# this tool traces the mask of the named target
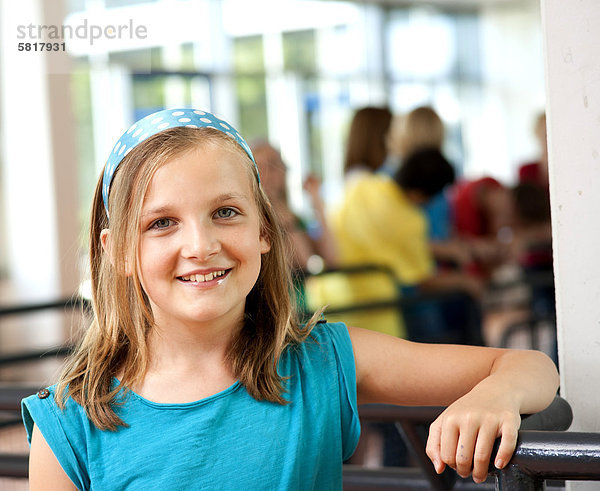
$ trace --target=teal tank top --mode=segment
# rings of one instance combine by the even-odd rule
[[[154,403],[130,391],[125,394],[116,412],[128,426],[112,431],[99,431],[88,419],[82,407],[69,398],[64,410],[59,409],[54,400],[55,387],[22,400],[22,413],[29,440],[35,423],[50,446],[60,464],[74,484],[81,490],[193,490],[203,489],[302,490],[333,490],[342,488],[342,463],[351,456],[358,442],[360,428],[357,410],[355,365],[350,337],[344,324],[316,324],[310,338],[300,346],[288,348],[282,356],[278,368],[280,374],[289,378],[286,382],[288,405],[254,400],[238,382],[221,392],[199,401],[182,404]]]

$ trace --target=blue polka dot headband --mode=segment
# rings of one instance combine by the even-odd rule
[[[156,112],[145,117],[132,125],[120,138],[111,152],[104,168],[102,192],[105,209],[108,216],[108,199],[111,183],[118,166],[125,156],[136,146],[151,136],[170,128],[179,127],[202,128],[211,128],[221,131],[235,140],[248,155],[255,165],[258,177],[258,169],[249,146],[239,133],[229,124],[209,112],[191,109],[170,109]]]

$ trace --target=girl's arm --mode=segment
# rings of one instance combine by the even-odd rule
[[[29,464],[29,489],[32,491],[41,490],[64,491],[77,491],[76,487],[64,471],[44,438],[36,424],[34,426],[32,434]]]
[[[494,440],[501,435],[501,442],[495,463],[498,468],[504,467],[510,459],[515,447],[521,414],[534,413],[547,407],[556,395],[558,376],[554,363],[544,353],[527,350],[507,350],[467,346],[420,344],[357,328],[349,328],[355,357],[359,403],[385,403],[405,405],[449,405],[431,426],[426,450],[439,474],[447,464],[465,478],[472,472],[475,482],[485,481]]]

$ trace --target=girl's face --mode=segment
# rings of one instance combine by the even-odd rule
[[[259,214],[252,190],[251,177],[240,157],[233,152],[210,144],[189,151],[169,161],[157,171],[152,180],[142,206],[140,247],[139,251],[140,281],[150,301],[156,324],[159,328],[170,328],[180,325],[221,322],[235,327],[243,318],[246,297],[257,280],[261,265],[261,254],[268,252],[270,245],[262,235]]]

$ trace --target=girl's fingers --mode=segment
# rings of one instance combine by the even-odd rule
[[[445,421],[441,432],[440,451],[442,461],[449,466],[455,469],[456,467],[456,462],[457,448],[459,436],[459,426],[456,424],[451,424],[447,421]]]
[[[490,459],[494,443],[498,433],[498,425],[485,425],[480,428],[478,434],[473,457],[473,480],[476,482],[482,482],[487,478]]]
[[[495,440],[501,434],[501,439],[495,462],[496,468],[503,468],[511,458],[516,446],[520,417],[516,414],[506,414],[501,418],[491,417],[462,416],[460,423],[453,417],[442,417],[434,422],[431,426],[426,447],[426,453],[432,461],[437,472],[441,473],[447,465],[455,469],[461,477],[466,477],[472,473],[475,482],[482,482],[487,478],[490,459]]]
[[[499,469],[504,468],[511,458],[517,443],[518,432],[520,418],[516,417],[519,421],[505,421],[502,427],[502,433],[499,447],[494,464]]]
[[[437,473],[439,474],[444,471],[445,465],[441,458],[440,449],[441,427],[436,420],[430,427],[429,434],[426,446],[426,453],[432,462],[434,466]]]
[[[478,426],[470,427],[468,426],[461,429],[457,445],[455,448],[455,458],[456,466],[455,468],[458,474],[462,477],[467,477],[470,475],[473,465],[473,456],[476,442],[478,439]]]

